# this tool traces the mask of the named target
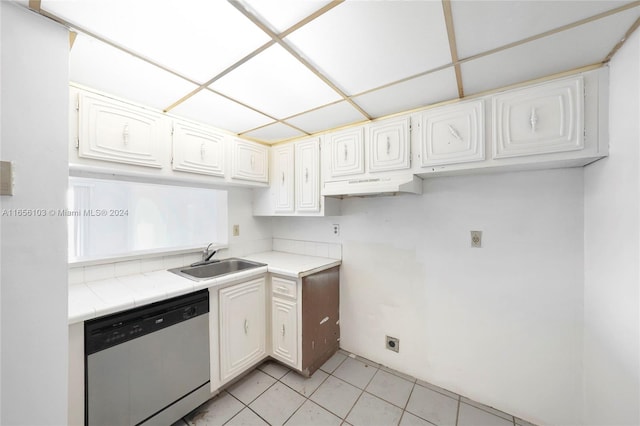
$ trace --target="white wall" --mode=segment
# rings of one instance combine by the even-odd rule
[[[67,423],[67,288],[66,223],[63,217],[19,217],[2,215],[0,221],[1,232],[0,313],[2,356],[0,369],[2,406],[0,423],[4,425],[61,425]],[[0,2],[1,16],[1,102],[2,106],[0,160],[15,162],[15,195],[0,197],[0,208],[4,211],[15,209],[61,209],[65,207],[67,175],[68,32],[59,25],[8,2]]]
[[[610,157],[585,167],[585,343],[584,352],[585,384],[585,424],[600,425],[640,425],[640,270],[640,149],[640,34],[637,30],[610,62]]]
[[[582,412],[583,230],[583,171],[578,168],[544,171],[425,179],[424,195],[342,200],[342,217],[326,218],[274,219],[273,237],[336,242],[331,235],[331,223],[340,223],[343,248],[343,262],[341,278],[341,346],[348,350],[510,413],[541,424],[580,424]],[[383,348],[386,334],[400,338],[400,353],[396,354]],[[470,248],[470,230],[483,230],[483,249]]]

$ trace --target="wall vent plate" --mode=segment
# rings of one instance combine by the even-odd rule
[[[385,344],[387,349],[388,349],[395,352],[399,352],[399,339],[394,337],[386,336]]]

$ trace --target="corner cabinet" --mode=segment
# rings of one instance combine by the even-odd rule
[[[172,151],[173,155],[172,166],[173,170],[216,176],[224,177],[225,173],[225,148],[227,135],[214,129],[208,128],[185,122],[176,121],[173,125],[172,138]]]
[[[253,280],[221,289],[218,295],[219,299],[220,359],[220,375],[221,383],[225,383],[242,373],[266,356],[266,338],[265,277]]]
[[[162,115],[153,111],[124,102],[88,92],[80,92],[78,96],[77,106],[79,118],[78,129],[78,157],[156,168],[162,168],[164,162],[163,154],[168,132]]]
[[[339,266],[296,279],[272,275],[271,286],[271,355],[279,361],[297,370],[305,376],[309,377],[338,350],[340,338],[339,311]]]
[[[279,145],[270,148],[272,166],[271,171],[270,187],[265,189],[254,189],[253,200],[253,214],[257,216],[327,216],[340,214],[340,207],[339,200],[325,198],[320,195],[321,177],[320,138],[311,138],[296,142]]]
[[[494,145],[494,158],[500,158],[580,150],[584,148],[583,132],[584,126],[584,82],[582,77],[574,77],[523,89],[510,91],[494,96],[492,100]]]
[[[231,178],[241,180],[268,183],[268,147],[254,142],[234,138],[232,141],[231,154]]]

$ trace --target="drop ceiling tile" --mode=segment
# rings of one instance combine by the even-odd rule
[[[447,100],[458,98],[458,91],[454,67],[450,67],[416,78],[359,96],[355,97],[354,101],[373,117],[377,117],[421,107]]]
[[[348,94],[355,94],[396,81],[450,63],[451,59],[442,5],[439,1],[350,1],[341,4],[290,35],[286,40],[290,42],[335,83]]]
[[[467,62],[461,64],[462,75],[465,94],[471,94],[493,89],[601,62],[640,15],[640,7],[631,10],[611,16],[503,51]]]
[[[193,84],[188,82],[146,62],[90,37],[79,34],[70,52],[69,77],[71,81],[159,109],[163,109],[168,105],[196,88]]]
[[[520,0],[498,1],[481,1],[453,0],[451,3],[458,55],[462,59],[566,25],[624,5],[631,1],[613,1],[609,0],[583,1],[528,1]]]
[[[279,45],[274,45],[264,51],[212,84],[211,88],[267,114],[279,118],[283,118],[330,103],[339,99],[339,95]]]
[[[227,1],[195,0],[174,1],[170,0],[94,0],[90,1],[72,0],[64,1],[42,0],[42,8],[71,22],[88,29],[120,45],[124,46],[198,82],[203,83],[269,40],[268,36],[246,18]]]
[[[238,133],[264,125],[272,121],[269,117],[254,111],[206,89],[197,93],[170,111],[173,114],[194,120],[236,133]]]
[[[366,118],[355,108],[349,103],[345,101],[341,101],[300,115],[286,120],[289,123],[309,133],[314,133],[366,120]]]
[[[274,30],[278,33],[281,33],[295,24],[320,9],[330,2],[325,0],[308,0],[304,1],[296,0],[245,0],[244,3],[267,23]]]
[[[280,141],[297,137],[304,136],[305,134],[287,125],[278,122],[250,132],[248,132],[242,135],[250,138],[256,139],[268,143],[275,143]]]

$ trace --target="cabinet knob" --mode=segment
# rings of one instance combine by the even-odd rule
[[[283,323],[282,328],[282,330],[281,330],[283,338],[285,335],[285,326]]]
[[[305,183],[308,183],[309,179],[309,175],[308,168],[305,168]]]
[[[244,329],[245,335],[248,334],[249,324],[247,319],[245,319],[244,324]]]
[[[251,155],[250,160],[250,166],[252,170],[254,170],[255,160],[254,155]]]
[[[346,144],[344,144],[344,160],[346,161],[348,158],[348,149]]]
[[[130,137],[129,126],[129,125],[130,124],[126,123],[123,128],[123,132],[122,137],[123,135],[123,141],[124,145],[128,145]]]
[[[201,159],[204,160],[206,152],[206,148],[204,143],[202,143],[200,149]]]
[[[282,180],[282,185],[284,185],[285,181],[285,174],[286,173],[282,172],[282,177],[281,182]]]
[[[390,153],[391,145],[390,138],[391,137],[387,136],[386,141],[387,155],[391,154]]]

